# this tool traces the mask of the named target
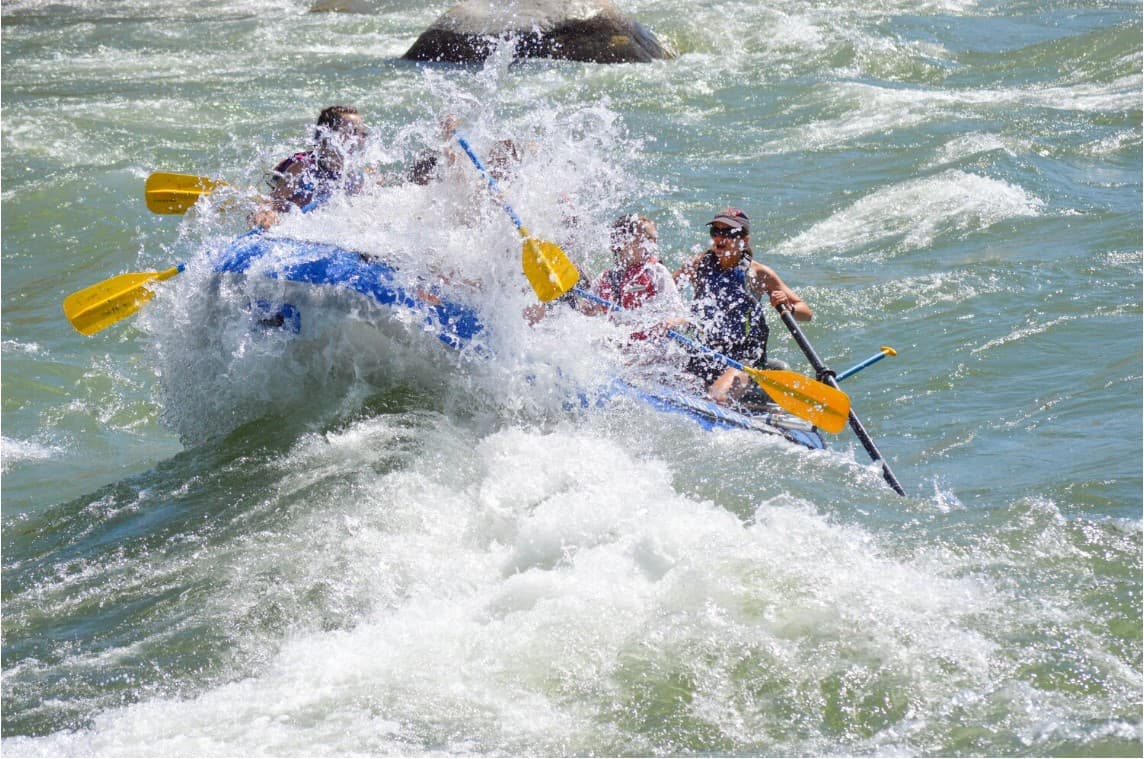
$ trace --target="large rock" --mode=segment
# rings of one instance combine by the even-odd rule
[[[385,10],[385,0],[315,0],[309,12],[314,13],[338,13],[361,14],[378,14]]]
[[[409,60],[460,63],[479,63],[486,59],[495,46],[507,40],[515,42],[514,58],[547,58],[604,63],[643,62],[673,57],[645,27],[621,13],[611,0],[524,0],[493,2],[482,0],[467,0],[450,9],[422,34],[403,57]]]

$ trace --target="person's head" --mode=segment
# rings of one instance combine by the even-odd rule
[[[712,249],[715,253],[721,266],[727,269],[738,265],[744,256],[751,257],[750,240],[750,220],[746,213],[736,208],[728,208],[720,211],[708,225],[712,241]]]
[[[319,115],[314,136],[318,149],[326,160],[339,163],[346,155],[360,149],[368,133],[367,129],[359,112],[355,107],[347,105],[335,105],[323,109]]]
[[[419,153],[407,174],[409,181],[419,185],[428,185],[436,176],[438,161],[437,154],[432,151],[426,150]]]
[[[626,214],[616,219],[610,228],[609,247],[617,264],[628,266],[644,261],[658,252],[656,224],[649,218],[639,214]]]
[[[494,144],[490,151],[487,162],[490,175],[499,182],[505,181],[511,177],[515,166],[521,162],[522,156],[520,149],[514,140],[504,139]]]

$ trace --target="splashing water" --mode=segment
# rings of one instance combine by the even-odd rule
[[[503,51],[480,69],[413,66],[397,59],[441,9],[396,1],[370,13],[309,14],[310,3],[16,2],[4,3],[4,477],[3,752],[7,755],[681,755],[1140,755],[1140,15],[1131,7],[994,8],[963,2],[848,3],[826,10],[793,3],[697,6],[672,0],[624,6],[682,54],[674,61],[627,67],[512,62]],[[555,242],[591,276],[608,264],[606,226],[618,213],[647,212],[660,228],[661,259],[672,269],[706,241],[710,214],[728,204],[749,210],[754,251],[815,307],[807,335],[837,370],[890,343],[900,352],[843,384],[910,494],[898,499],[848,434],[816,452],[738,430],[710,431],[632,400],[591,403],[621,363],[608,320],[556,312],[533,328],[521,314],[536,302],[520,269],[520,235],[462,153],[427,187],[400,181],[421,150],[446,157],[441,121],[452,114],[484,160],[504,138],[523,148],[504,195],[535,235]],[[289,301],[288,283],[215,275],[269,167],[305,144],[316,112],[333,101],[358,104],[373,132],[362,159],[384,182],[306,215],[290,215],[268,235],[330,243],[396,264],[401,286],[441,285],[488,324],[477,351],[448,349],[422,325],[334,292],[299,333],[263,328],[259,302]],[[58,310],[66,293],[124,270],[161,268],[189,264],[135,319],[90,340],[73,334]],[[155,169],[223,178],[231,185],[180,219],[149,216],[138,192]],[[771,349],[802,371],[806,361],[775,322]]]

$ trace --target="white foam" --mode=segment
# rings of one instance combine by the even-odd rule
[[[792,255],[808,255],[824,251],[844,254],[855,249],[877,245],[882,247],[879,257],[930,246],[940,235],[960,235],[981,230],[1008,219],[1040,215],[1044,203],[1024,190],[1007,182],[958,170],[948,170],[934,176],[907,181],[876,191],[777,247],[779,251]]]
[[[785,132],[780,132],[767,144],[760,146],[761,153],[827,150],[866,139],[875,139],[894,130],[911,129],[959,116],[965,109],[1016,108],[1047,108],[1092,113],[1118,113],[1137,107],[1139,99],[1139,80],[1128,77],[1105,86],[1086,83],[1026,86],[1006,89],[977,88],[964,90],[875,86],[864,82],[838,82],[808,93],[808,100],[819,105],[828,114],[838,113]]]
[[[992,153],[1003,153],[1010,156],[1017,155],[1016,151],[1008,144],[1007,140],[999,135],[986,133],[971,133],[951,140],[943,146],[930,164],[931,167],[939,167]]]
[[[57,447],[45,445],[36,442],[5,437],[0,437],[0,471],[6,472],[18,465],[26,462],[51,459],[62,451]]]
[[[40,354],[42,348],[37,342],[29,342],[13,339],[6,339],[2,341],[0,349],[5,353],[19,353],[29,355]]]
[[[945,575],[939,561],[894,559],[860,528],[835,524],[805,503],[782,495],[761,503],[747,522],[711,503],[678,494],[669,464],[593,434],[564,429],[543,433],[512,429],[464,442],[455,427],[432,436],[442,447],[397,469],[380,466],[402,427],[375,418],[333,435],[307,437],[281,463],[290,472],[263,507],[278,516],[282,532],[210,557],[213,573],[231,576],[219,599],[240,610],[256,600],[267,568],[300,593],[316,585],[361,607],[352,624],[325,629],[321,619],[298,618],[295,633],[250,677],[179,697],[156,698],[96,715],[92,729],[4,741],[5,754],[121,755],[143,746],[159,755],[422,753],[559,754],[563,752],[646,753],[655,747],[638,724],[662,697],[679,724],[703,720],[727,739],[748,744],[767,728],[772,715],[751,701],[761,676],[771,699],[800,698],[807,682],[829,682],[845,649],[850,676],[877,684],[884,670],[932,703],[952,697],[968,683],[988,683],[994,644],[960,620],[995,610],[1000,598],[980,581]],[[301,507],[316,496],[326,500],[320,511]],[[632,710],[632,726],[617,710]]]

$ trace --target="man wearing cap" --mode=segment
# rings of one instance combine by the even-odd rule
[[[750,247],[750,219],[741,209],[729,208],[721,211],[708,224],[712,241],[709,249],[687,262],[673,275],[678,283],[682,279],[692,285],[694,296],[692,310],[698,320],[701,343],[748,366],[765,368],[769,329],[765,317],[768,303],[776,309],[790,311],[798,321],[809,321],[813,315],[811,308],[769,267],[753,260],[753,252]],[[740,396],[752,385],[748,375],[711,358],[696,355],[688,364],[688,370],[701,378],[708,386],[708,396],[721,403]]]

